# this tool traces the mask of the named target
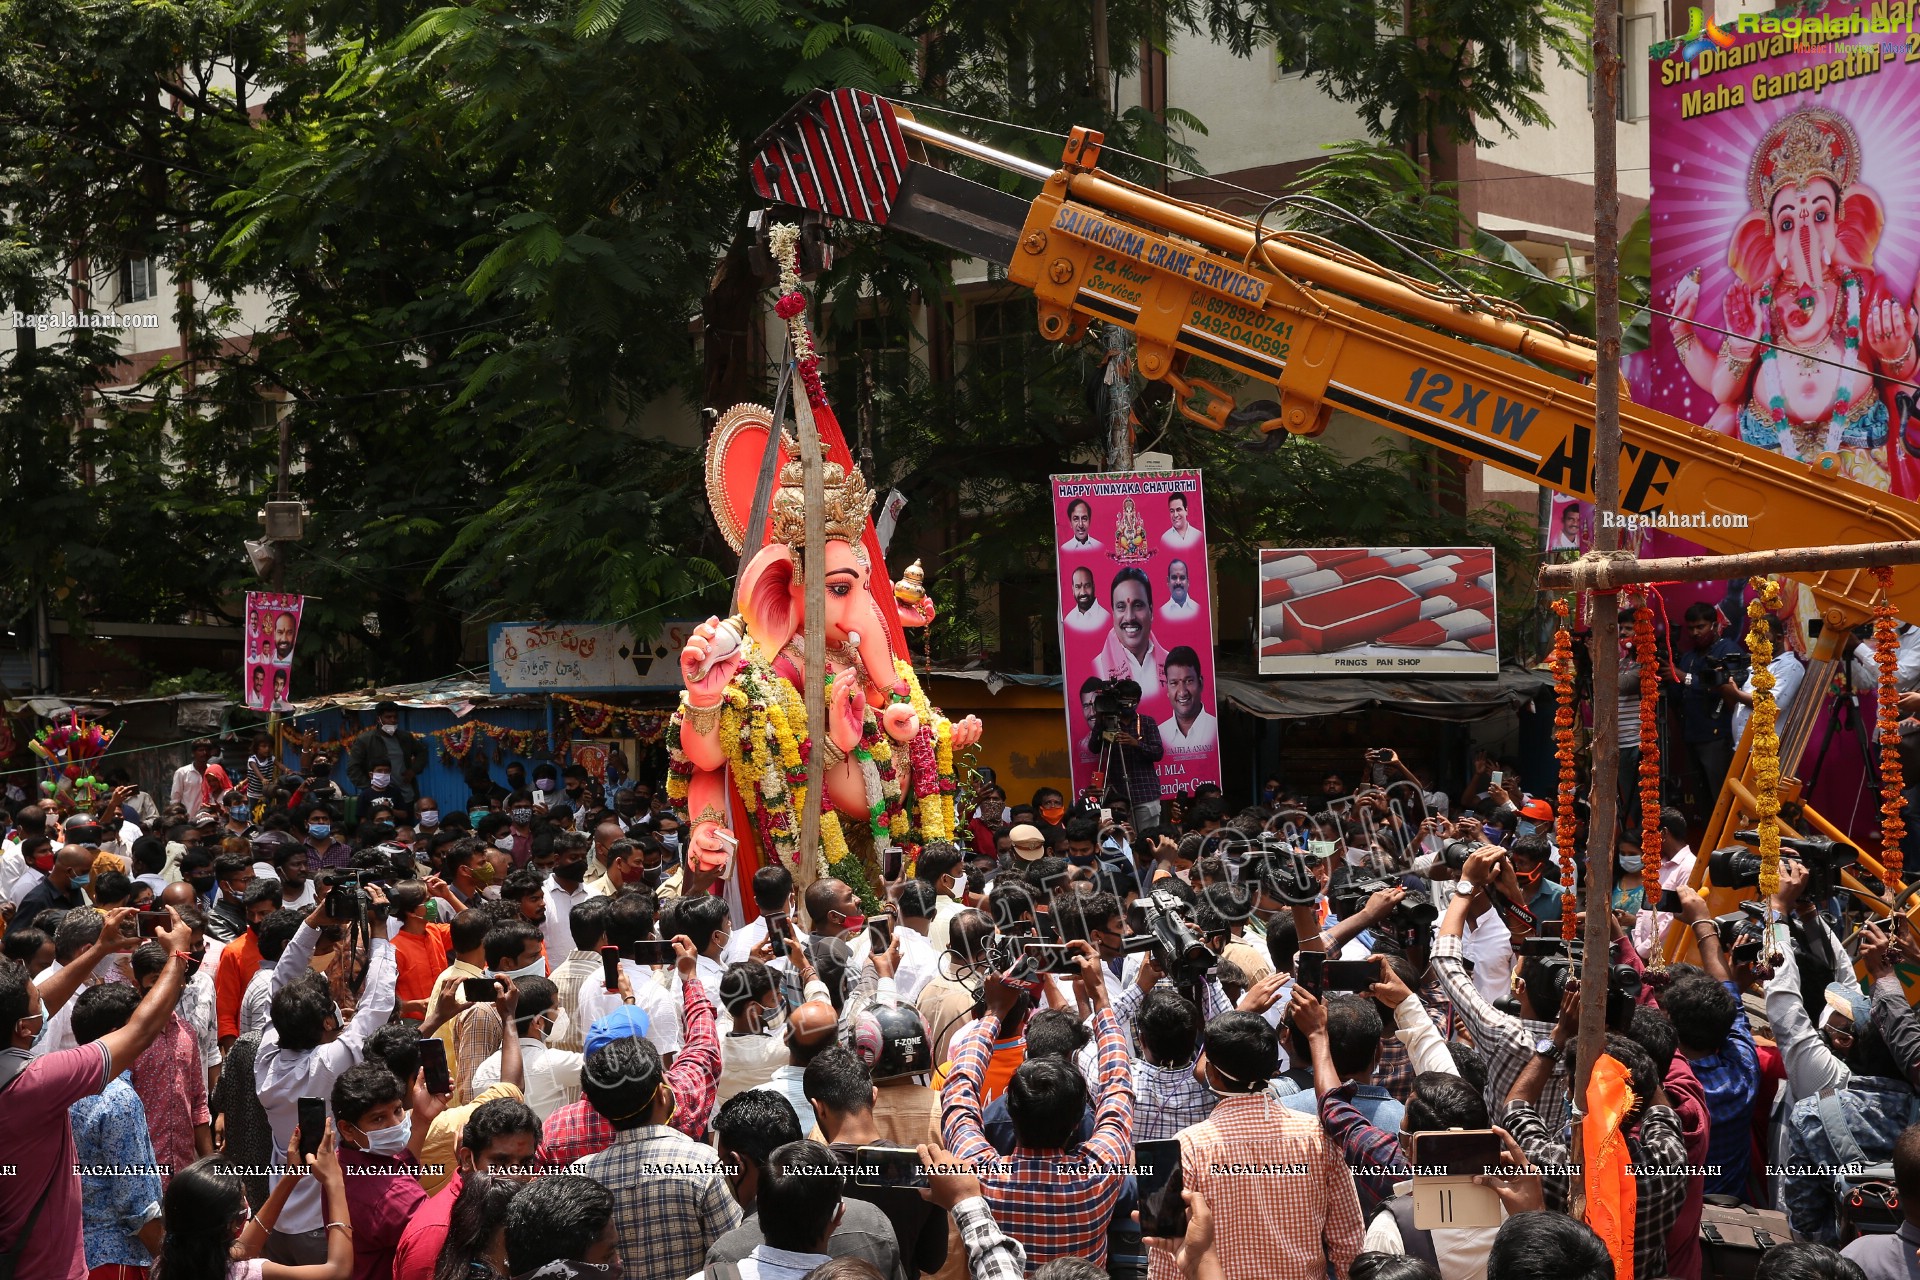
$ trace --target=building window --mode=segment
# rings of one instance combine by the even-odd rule
[[[829,383],[830,398],[846,426],[852,427],[871,395],[881,398],[908,388],[911,372],[907,327],[888,314],[859,316],[851,330],[835,334],[833,370]]]
[[[1650,51],[1655,39],[1656,14],[1627,15],[1623,14],[1618,19],[1617,47],[1621,57],[1621,74],[1617,90],[1616,119],[1629,123],[1647,119],[1650,114]],[[1587,100],[1590,110],[1594,100],[1594,76],[1590,70],[1587,76]]]
[[[154,261],[148,257],[123,259],[120,266],[119,283],[119,301],[122,305],[152,299],[158,297],[157,276]]]
[[[972,307],[972,342],[968,350],[967,372],[977,410],[1009,422],[1024,416],[1028,383],[1027,356],[1039,346],[1036,304],[1031,297],[982,303]]]

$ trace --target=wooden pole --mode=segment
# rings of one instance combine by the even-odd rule
[[[826,733],[825,681],[825,557],[823,460],[820,441],[808,396],[803,388],[793,399],[798,428],[805,508],[803,563],[804,585],[804,686],[802,693],[807,710],[808,752],[806,782],[806,803],[801,815],[801,833],[797,882],[804,886],[817,878]]]
[[[1589,1077],[1605,1046],[1605,1003],[1610,952],[1610,912],[1617,803],[1619,650],[1617,600],[1601,597],[1592,612],[1591,631],[1593,722],[1584,950],[1580,976],[1580,1017],[1573,1085],[1573,1163],[1582,1161],[1581,1126]],[[1593,0],[1594,95],[1593,102],[1596,339],[1595,422],[1592,470],[1596,511],[1611,514],[1620,511],[1620,363],[1618,203],[1615,122],[1620,65],[1617,44],[1618,0]],[[1595,550],[1604,554],[1619,551],[1619,529],[1609,521],[1596,521]],[[1571,1209],[1576,1216],[1585,1216],[1584,1180],[1574,1179]],[[1537,1010],[1545,1018],[1555,1013]]]
[[[1878,566],[1920,564],[1920,541],[1896,542],[1793,548],[1719,556],[1708,555],[1639,561],[1627,556],[1589,556],[1573,562],[1544,565],[1538,576],[1539,587],[1547,591],[1602,590],[1638,583],[1721,580],[1829,570],[1855,570]]]

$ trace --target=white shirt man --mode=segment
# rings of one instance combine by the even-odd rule
[[[1632,943],[1643,959],[1650,955],[1657,942],[1664,938],[1673,916],[1653,909],[1661,893],[1643,896],[1643,910],[1639,913],[1632,931]],[[1658,871],[1659,891],[1688,887],[1696,856],[1689,846],[1683,845],[1669,856],[1664,855]]]
[[[1900,624],[1895,674],[1897,686],[1902,693],[1920,689],[1920,628],[1909,624]],[[1850,663],[1850,674],[1853,687],[1857,692],[1877,688],[1880,676],[1875,645],[1870,641],[1858,645]]]
[[[1158,724],[1164,750],[1168,752],[1198,752],[1211,748],[1217,740],[1217,720],[1215,716],[1202,710],[1196,716],[1190,727],[1184,732],[1179,728],[1176,715]]]
[[[1082,632],[1101,632],[1108,626],[1111,620],[1110,612],[1098,602],[1094,578],[1090,569],[1082,566],[1074,568],[1070,580],[1074,604],[1065,614],[1065,622],[1068,628]]]
[[[1775,680],[1773,696],[1780,715],[1784,716],[1791,706],[1805,674],[1806,667],[1803,659],[1792,651],[1786,650],[1778,653],[1768,667]],[[1752,710],[1750,704],[1735,705],[1732,715],[1731,729],[1733,740],[1737,743],[1743,735]],[[1740,686],[1740,693],[1751,697],[1753,693],[1753,678],[1751,674]]]
[[[763,912],[750,922],[733,930],[728,941],[722,949],[720,960],[722,968],[751,959],[751,952],[767,939],[767,915]],[[810,937],[797,926],[790,911],[787,915],[788,927],[804,949]],[[776,947],[776,954],[769,963],[770,968],[780,971],[790,970],[791,962]],[[724,1009],[715,993],[716,1007]]]
[[[643,967],[623,958],[620,963],[635,997],[634,1004],[649,1016],[649,1028],[646,1037],[663,1056],[676,1053],[683,1047],[683,1035],[678,992],[669,993],[653,969]],[[583,983],[578,999],[579,1018],[582,1037],[595,1020],[624,1004],[621,994],[605,992],[603,984]]]
[[[1181,494],[1169,495],[1169,512],[1171,526],[1161,539],[1162,546],[1176,550],[1192,549],[1200,545],[1202,538],[1201,531],[1187,522],[1187,498]]]
[[[525,1102],[544,1123],[548,1116],[579,1095],[581,1070],[584,1059],[583,1053],[549,1048],[539,1036],[521,1034],[518,1038],[522,1058]],[[500,1052],[496,1051],[483,1061],[474,1072],[473,1087],[476,1094],[500,1081]],[[555,1009],[535,1020],[537,1025],[558,1014]]]
[[[1062,544],[1063,551],[1082,552],[1099,550],[1102,544],[1090,537],[1091,511],[1090,504],[1083,499],[1075,499],[1069,504],[1068,515],[1069,525],[1074,535]]]
[[[1168,597],[1159,610],[1163,622],[1183,622],[1196,618],[1199,613],[1199,603],[1189,595],[1189,571],[1185,560],[1175,559],[1168,565]]]
[[[574,906],[590,897],[597,896],[599,891],[589,887],[587,882],[582,882],[578,888],[570,890],[550,875],[543,886],[545,918],[541,928],[550,970],[558,967],[576,949],[569,926],[569,917]]]

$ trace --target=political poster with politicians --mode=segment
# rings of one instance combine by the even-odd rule
[[[1497,674],[1499,663],[1493,550],[1487,547],[1423,548],[1349,548],[1262,549],[1258,555],[1261,598],[1259,672],[1264,675],[1331,674]]]
[[[245,607],[244,703],[248,708],[262,712],[286,709],[290,703],[291,669],[304,602],[302,595],[260,592],[248,592]]]
[[[1210,580],[1201,476],[1198,471],[1057,475],[1052,477],[1067,727],[1075,791],[1102,786],[1109,775],[1124,768],[1118,745],[1132,738],[1149,757],[1157,744],[1161,756],[1155,764],[1163,797],[1220,778]],[[1116,709],[1115,695],[1126,692],[1123,681],[1138,686],[1137,710]]]

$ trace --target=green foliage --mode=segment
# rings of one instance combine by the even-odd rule
[[[223,696],[238,701],[242,691],[232,673],[214,673],[199,667],[180,675],[160,678],[154,681],[146,691],[150,697],[167,697],[182,693],[201,693]]]

